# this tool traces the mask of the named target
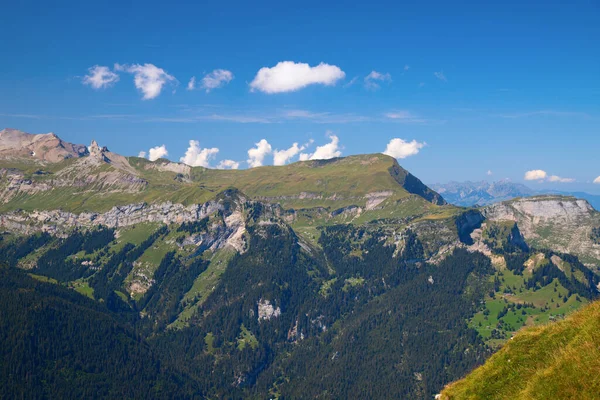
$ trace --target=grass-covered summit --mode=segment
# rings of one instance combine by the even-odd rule
[[[253,199],[281,204],[287,209],[296,209],[322,207],[333,210],[353,205],[367,210],[378,209],[415,199],[425,207],[445,205],[442,197],[400,166],[394,158],[381,154],[361,155],[335,159],[298,162],[284,166],[270,166],[241,170],[222,170],[192,167],[162,159],[153,162],[137,157],[124,157],[99,147],[95,142],[79,156],[70,155],[51,162],[20,151],[7,149],[0,155],[0,212],[15,210],[43,210],[58,209],[74,212],[92,211],[103,212],[113,207],[142,202],[150,203],[169,202],[186,205],[202,203],[214,199],[217,194],[229,188],[236,188]]]

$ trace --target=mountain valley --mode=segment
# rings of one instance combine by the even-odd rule
[[[0,379],[3,397],[19,396],[36,376],[36,397],[79,398],[87,393],[107,393],[103,397],[146,398],[395,398],[429,399],[485,362],[521,329],[560,320],[591,303],[594,308],[600,282],[600,214],[586,200],[568,196],[552,195],[507,199],[515,193],[496,187],[506,201],[470,208],[448,204],[445,194],[427,186],[387,155],[373,154],[239,170],[215,170],[168,161],[121,156],[94,142],[88,147],[64,142],[54,134],[34,135],[9,129],[0,131],[0,269],[5,307],[0,308],[0,325],[20,324],[5,333],[0,350],[10,355],[12,368],[5,368]],[[68,357],[51,351],[53,345],[68,335],[110,350],[107,360],[128,359],[122,370],[101,362],[86,362],[86,352],[77,347]],[[32,345],[25,339],[34,333],[33,321],[53,320],[57,314],[64,323],[40,332]],[[17,349],[34,345],[38,359],[33,376],[26,372],[27,359]],[[128,387],[125,380],[134,369],[144,375],[139,386]],[[70,393],[64,388],[77,381],[80,390]],[[8,306],[12,296],[22,296],[24,301]],[[105,332],[97,339],[93,331]]]

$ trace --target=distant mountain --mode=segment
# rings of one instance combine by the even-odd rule
[[[443,184],[439,183],[428,185],[434,190],[438,192],[449,203],[459,206],[469,207],[478,205],[482,206],[513,199],[519,197],[528,197],[538,195],[547,195],[556,194],[576,197],[587,200],[596,210],[600,210],[600,196],[582,192],[574,192],[550,190],[534,190],[522,184],[505,180],[490,183],[486,181],[473,182],[469,181],[463,182],[456,182],[454,181]]]
[[[484,181],[476,182],[467,181],[465,182],[451,182],[444,184],[434,184],[429,186],[442,195],[446,201],[452,204],[463,206],[486,205],[512,199],[518,197],[528,197],[536,194],[536,192],[524,185],[504,180],[492,183]]]
[[[58,136],[53,133],[41,134],[30,134],[14,129],[7,128],[0,131],[0,158],[6,159],[25,160],[32,160],[51,163],[59,162],[69,158],[77,157],[81,157],[88,154],[87,146],[74,144],[61,140]]]

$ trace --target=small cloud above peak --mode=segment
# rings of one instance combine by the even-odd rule
[[[200,166],[207,168],[210,168],[210,161],[215,158],[219,151],[219,148],[201,148],[199,141],[195,140],[189,140],[189,146],[184,156],[180,158],[180,162],[181,162],[193,167]]]
[[[291,61],[283,61],[278,63],[273,67],[264,67],[259,70],[250,85],[252,91],[257,90],[269,94],[289,92],[297,91],[310,85],[319,84],[327,86],[332,86],[345,77],[345,73],[338,66],[322,63],[313,67],[306,63],[298,63]]]
[[[148,155],[148,159],[151,161],[155,161],[159,159],[159,158],[163,158],[167,156],[168,152],[166,147],[163,143],[163,145],[154,147],[149,150]]]
[[[190,80],[187,85],[187,90],[190,91],[195,89],[196,87],[196,78],[194,75]]]
[[[302,151],[306,148],[306,145],[299,146],[296,141],[290,148],[282,150],[276,150],[273,152],[274,158],[274,165],[279,166],[284,165],[287,163]]]
[[[549,183],[550,182],[563,183],[571,183],[575,181],[575,179],[573,178],[565,178],[555,175],[553,175],[548,178]]]
[[[201,86],[208,94],[211,90],[219,88],[227,84],[233,80],[234,76],[232,72],[224,69],[216,69],[211,72],[205,75],[202,80]]]
[[[539,180],[544,180],[547,176],[547,175],[546,171],[542,170],[530,170],[525,173],[524,178],[524,179],[528,181]]]
[[[421,149],[426,146],[425,142],[421,143],[414,140],[408,142],[402,139],[398,138],[393,138],[387,145],[385,151],[382,153],[398,159],[403,159],[410,156],[418,154]]]
[[[218,166],[217,164],[217,169],[239,169],[240,164],[241,163],[233,160],[226,159],[219,162]]]
[[[376,90],[380,88],[379,82],[391,82],[392,79],[390,73],[382,73],[372,70],[364,79],[365,88],[372,90]]]
[[[88,75],[85,75],[82,80],[83,84],[91,86],[94,89],[104,89],[109,87],[113,85],[119,81],[119,75],[111,71],[109,67],[96,65],[89,68],[88,71]]]
[[[327,135],[330,140],[330,142],[324,145],[319,146],[315,149],[314,153],[301,153],[299,158],[301,161],[314,160],[318,160],[329,159],[339,157],[342,155],[339,137],[335,135],[330,131],[328,131]]]
[[[541,170],[530,170],[525,173],[524,179],[528,181],[533,181],[559,183],[570,183],[575,182],[575,178],[566,178],[555,175],[548,175],[547,171]]]
[[[255,143],[255,147],[252,148],[247,151],[248,157],[247,162],[250,168],[259,167],[263,165],[264,160],[266,156],[272,153],[272,147],[266,139],[261,139],[259,142]]]
[[[134,75],[134,82],[135,86],[143,95],[142,99],[145,100],[153,99],[159,96],[164,86],[169,83],[177,84],[177,81],[174,76],[170,75],[163,69],[148,63],[142,65],[138,64],[128,65],[122,65],[117,63],[114,67],[115,70],[127,72]]]

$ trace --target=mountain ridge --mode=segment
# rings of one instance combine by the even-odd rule
[[[367,211],[380,208],[382,203],[390,205],[413,196],[435,206],[446,206],[444,199],[403,168],[391,157],[381,154],[351,156],[326,160],[301,161],[283,166],[267,166],[243,170],[223,170],[189,166],[160,159],[153,162],[139,157],[123,157],[94,142],[77,156],[67,156],[52,163],[46,163],[23,153],[19,147],[6,145],[0,156],[0,174],[5,178],[0,186],[0,212],[18,209],[61,209],[67,211],[105,211],[107,207],[146,202],[150,203],[170,201],[186,205],[203,203],[209,200],[217,193],[230,187],[236,187],[252,198],[276,202],[294,209],[310,207],[340,208],[350,206],[358,206]],[[104,198],[101,203],[95,198],[101,192]]]
[[[471,207],[472,206],[482,206],[522,197],[528,197],[540,195],[563,195],[586,199],[596,210],[600,210],[600,195],[595,195],[583,192],[574,192],[554,190],[534,190],[523,184],[512,182],[509,180],[501,180],[496,182],[480,181],[465,181],[463,182],[453,181],[446,183],[438,183],[427,185],[441,194],[450,203],[459,206]]]

